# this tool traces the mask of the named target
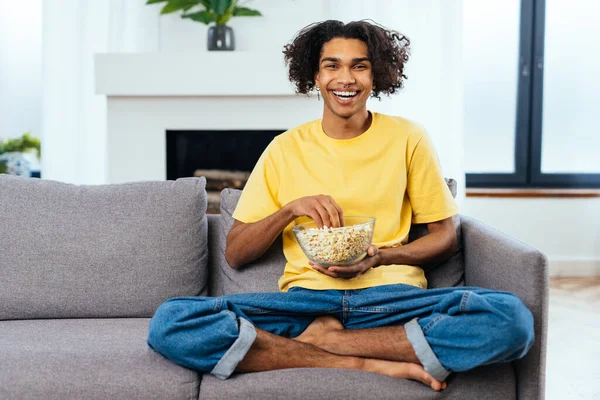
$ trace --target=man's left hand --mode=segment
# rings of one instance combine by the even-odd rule
[[[370,269],[380,265],[380,256],[378,248],[372,244],[367,250],[367,256],[362,260],[356,264],[344,266],[331,266],[327,269],[317,264],[311,262],[309,263],[313,269],[331,277],[338,278],[344,278],[348,279],[356,277],[366,272]]]

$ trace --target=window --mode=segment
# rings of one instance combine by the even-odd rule
[[[600,3],[595,0],[464,0],[465,128],[467,187],[517,187],[589,188],[600,187],[600,129],[600,56],[600,45],[597,40],[600,32],[597,16],[600,12]]]

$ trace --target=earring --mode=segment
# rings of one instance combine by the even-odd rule
[[[317,98],[319,102],[320,100],[320,88],[316,87],[317,94]]]

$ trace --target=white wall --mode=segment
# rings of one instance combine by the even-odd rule
[[[40,137],[41,101],[41,43],[42,15],[41,6],[42,0],[20,0],[18,1],[0,1],[0,139],[15,138],[28,130],[35,137]]]
[[[461,207],[461,213],[474,217],[501,231],[535,247],[542,251],[548,256],[552,275],[575,276],[600,276],[600,198],[572,198],[568,199],[548,198],[467,198]]]

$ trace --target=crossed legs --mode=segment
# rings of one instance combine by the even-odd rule
[[[254,372],[290,368],[300,368],[304,367],[352,369],[373,372],[400,378],[405,378],[419,381],[438,391],[446,388],[446,383],[438,381],[423,369],[406,337],[403,326],[352,330],[345,330],[339,321],[333,317],[319,317],[299,336],[293,339],[288,339],[257,329],[256,339],[244,358],[236,368],[236,372]]]
[[[363,290],[358,295],[335,291],[314,291],[297,289],[291,292],[230,295],[219,298],[199,297],[173,298],[161,305],[150,322],[148,344],[159,353],[185,367],[213,374],[221,379],[227,379],[234,371],[245,372],[304,367],[356,369],[421,381],[436,390],[446,388],[444,380],[448,373],[466,371],[481,365],[510,361],[523,357],[532,346],[534,338],[533,317],[519,299],[507,293],[469,287],[424,290],[403,285],[388,285]],[[330,316],[315,318],[309,315],[333,315],[337,305],[343,303],[348,313],[344,329],[338,320]]]

